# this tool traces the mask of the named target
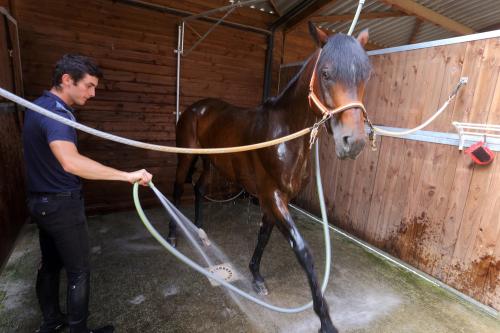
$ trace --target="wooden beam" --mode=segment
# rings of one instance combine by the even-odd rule
[[[305,9],[286,23],[284,29],[290,31],[304,22],[311,16],[315,16],[322,12],[326,7],[331,5],[337,0],[317,0]]]
[[[377,12],[363,13],[359,15],[359,20],[368,19],[374,19],[387,18],[398,17],[409,16],[409,14],[399,11],[390,11],[386,12]],[[310,18],[311,21],[316,22],[324,22],[335,23],[339,22],[352,21],[356,13],[351,14],[336,15],[322,16],[315,16]]]
[[[422,20],[430,22],[439,26],[445,29],[462,35],[471,34],[475,32],[473,29],[434,11],[411,0],[377,0],[379,1],[404,12],[410,15],[414,15]]]
[[[422,25],[423,21],[417,18],[413,28],[413,30],[409,40],[408,44],[412,44],[416,42],[416,37],[419,32]]]

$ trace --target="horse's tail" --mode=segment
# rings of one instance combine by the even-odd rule
[[[195,111],[195,105],[191,105],[182,113],[176,126],[176,143],[177,147],[190,148],[199,148],[198,139],[197,127],[198,118]],[[196,165],[199,155],[189,154],[177,154],[178,161],[176,175],[176,183],[191,183],[193,174],[196,170]]]

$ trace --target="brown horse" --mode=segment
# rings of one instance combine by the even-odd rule
[[[343,34],[338,34],[328,37],[326,33],[310,24],[311,34],[320,48],[308,59],[299,72],[278,97],[272,98],[256,108],[250,109],[236,107],[218,99],[206,99],[196,102],[183,113],[177,125],[177,147],[213,148],[246,145],[278,138],[311,126],[321,115],[318,108],[310,106],[308,102],[309,86],[314,76],[313,90],[325,106],[332,109],[352,102],[361,101],[371,68],[367,55],[363,48],[368,39],[368,31],[361,32],[357,39]],[[314,268],[313,259],[308,245],[299,232],[288,209],[288,204],[298,193],[305,184],[308,175],[310,154],[309,135],[268,148],[233,154],[203,155],[204,170],[195,185],[195,222],[201,227],[201,201],[207,185],[210,162],[229,179],[242,185],[246,191],[258,198],[263,214],[257,245],[249,265],[254,281],[254,286],[260,294],[267,294],[267,288],[260,273],[261,257],[275,224],[290,244],[300,264],[306,272],[312,294],[314,310],[321,320],[321,332],[337,332],[331,320],[327,304],[322,294]],[[333,134],[337,156],[342,159],[356,157],[362,150],[366,142],[364,114],[360,108],[351,108],[330,118],[326,123],[328,132]],[[183,185],[188,178],[197,155],[179,155],[174,190],[174,204],[178,204],[183,191]],[[176,225],[171,222],[169,240],[173,245],[176,241]]]

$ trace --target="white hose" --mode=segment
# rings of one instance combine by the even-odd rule
[[[457,85],[454,89],[449,97],[445,102],[440,109],[439,109],[429,118],[423,123],[416,127],[412,129],[401,131],[391,131],[385,130],[374,125],[372,125],[374,131],[381,134],[388,136],[395,136],[393,137],[404,136],[413,133],[426,127],[440,115],[447,107],[457,94],[460,88],[468,82],[468,77],[462,77]]]
[[[300,137],[310,132],[312,128],[306,128],[297,132],[275,139],[259,143],[236,147],[216,148],[186,148],[166,146],[147,143],[129,139],[101,131],[95,129],[81,124],[58,115],[18,96],[0,87],[0,96],[1,96],[38,113],[71,127],[104,139],[144,149],[172,153],[197,154],[221,154],[248,151],[268,147]],[[343,108],[349,106],[343,106]]]
[[[348,32],[347,35],[352,35],[353,32],[359,18],[362,8],[364,4],[365,0],[360,0],[359,2],[355,16]]]

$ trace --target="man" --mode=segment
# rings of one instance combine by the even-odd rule
[[[145,170],[126,172],[110,168],[82,155],[78,152],[76,130],[70,127],[32,111],[26,112],[23,134],[24,150],[27,174],[28,198],[28,208],[32,219],[38,226],[42,260],[38,272],[36,284],[36,291],[43,316],[42,324],[37,332],[44,333],[57,332],[68,324],[71,333],[103,333],[114,332],[114,327],[109,325],[90,331],[87,326],[90,272],[88,232],[81,189],[80,178],[100,180],[117,180],[132,183],[138,182],[145,187],[153,177]],[[39,98],[34,103],[68,119],[74,119],[72,105],[85,105],[87,100],[95,96],[95,89],[102,74],[98,67],[85,57],[67,54],[57,63],[53,78],[53,87]],[[67,296],[67,317],[61,313],[59,302],[59,289],[60,271],[63,266],[66,270],[68,283]]]

